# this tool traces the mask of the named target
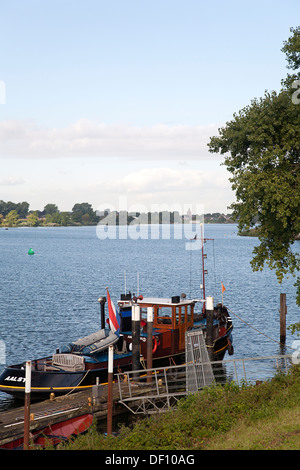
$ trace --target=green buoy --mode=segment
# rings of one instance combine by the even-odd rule
[[[28,255],[34,255],[34,251],[31,247],[28,252]]]

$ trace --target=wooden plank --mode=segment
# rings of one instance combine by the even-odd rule
[[[30,421],[30,432],[42,428],[50,424],[54,424],[87,413],[92,413],[97,420],[107,420],[107,410],[108,390],[107,383],[99,386],[101,392],[97,398],[93,400],[91,389],[71,394],[40,402],[31,403],[30,408],[30,414],[35,418]],[[22,437],[24,433],[24,406],[22,406],[11,410],[3,411],[0,414],[0,445]],[[113,392],[113,401],[114,405],[113,412],[113,416],[120,415],[120,410],[115,405],[120,399],[117,383],[114,383]],[[138,395],[143,392],[143,388],[139,385],[135,388],[133,384],[131,388],[132,395]],[[127,397],[126,393],[128,389],[125,385],[126,389],[122,393]]]

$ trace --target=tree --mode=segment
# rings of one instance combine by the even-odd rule
[[[37,212],[32,212],[34,213],[29,214],[27,218],[27,221],[30,226],[34,227],[39,225],[39,220]]]
[[[291,29],[289,30],[293,33],[287,41],[284,41],[284,45],[281,50],[286,54],[286,58],[288,63],[287,68],[294,71],[293,75],[288,74],[285,80],[282,81],[283,86],[287,88],[296,88],[293,86],[293,82],[300,78],[300,26]]]
[[[263,98],[253,100],[251,104],[234,115],[232,120],[219,130],[219,135],[211,138],[208,145],[210,152],[220,152],[224,157],[224,164],[232,175],[230,180],[235,191],[237,201],[230,206],[233,210],[233,214],[238,221],[240,231],[254,226],[254,217],[260,227],[259,234],[260,245],[254,249],[251,263],[253,270],[262,270],[265,264],[275,270],[279,283],[287,273],[296,276],[300,268],[300,258],[295,249],[295,238],[300,232],[300,107],[291,100],[291,80],[286,80],[286,87],[278,92],[266,92]],[[286,46],[299,48],[289,55],[289,68],[293,59],[295,65],[300,56],[299,28],[296,28],[296,40],[289,39]],[[297,277],[297,304],[300,305],[300,277]]]
[[[44,211],[45,215],[52,215],[58,212],[59,212],[57,205],[51,203],[47,204],[44,208]]]
[[[6,217],[6,224],[10,227],[16,226],[19,218],[18,214],[16,210],[13,210],[9,212]]]
[[[28,214],[29,207],[29,203],[24,201],[21,203],[19,203],[15,204],[15,209],[18,213],[19,214],[19,218],[26,218]]]
[[[14,203],[10,201],[6,202],[2,200],[0,200],[0,213],[5,217],[10,211],[15,210],[18,212],[20,218],[24,218],[28,215],[29,203],[27,202],[18,203]]]
[[[72,211],[72,220],[77,223],[90,224],[99,222],[99,218],[96,214],[96,213],[92,208],[91,204],[87,203],[77,203],[73,206]]]
[[[61,212],[60,214],[61,218],[60,223],[61,225],[66,226],[70,224],[71,224],[71,216],[69,212]]]

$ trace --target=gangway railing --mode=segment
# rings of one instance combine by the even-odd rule
[[[278,373],[283,373],[287,374],[292,364],[292,354],[286,355],[265,356],[248,358],[230,359],[212,362],[212,365],[214,374],[215,382],[219,384],[223,384],[231,382],[234,382],[240,385],[244,383],[252,384],[258,381],[265,381],[274,377]]]
[[[152,412],[163,411],[175,406],[178,400],[186,395],[186,366],[185,365],[155,368],[137,371],[130,371],[123,374],[117,374],[117,379],[119,391],[119,401],[134,413],[148,413]]]
[[[161,412],[175,407],[180,399],[189,394],[194,393],[208,386],[233,382],[239,385],[253,383],[270,379],[279,372],[287,374],[292,364],[292,355],[278,355],[249,358],[231,359],[211,362],[198,360],[180,365],[155,368],[116,374],[119,392],[119,401],[131,411],[136,414],[140,413],[144,414]],[[209,371],[203,377],[199,382],[199,371]],[[199,388],[189,388],[191,383]],[[212,367],[213,377],[209,374]]]

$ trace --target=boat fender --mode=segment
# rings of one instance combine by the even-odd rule
[[[156,336],[153,336],[153,346],[152,353],[153,355],[156,351],[159,344],[159,341]]]

